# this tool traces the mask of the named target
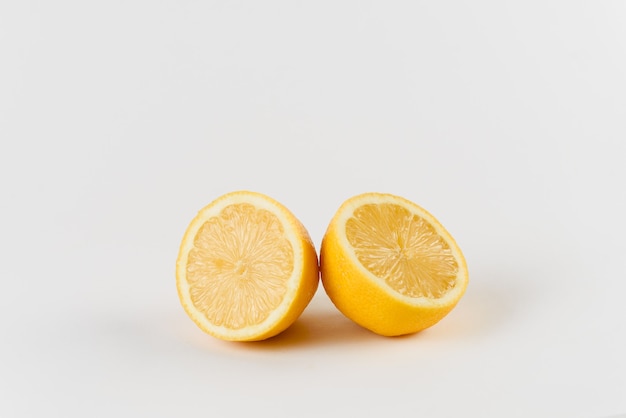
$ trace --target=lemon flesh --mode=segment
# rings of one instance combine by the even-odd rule
[[[384,280],[388,285],[401,294],[412,297],[422,297],[439,298],[454,286],[459,267],[448,244],[435,230],[433,226],[417,215],[397,204],[367,204],[358,208],[346,224],[346,232],[347,238],[361,264],[374,275]]]

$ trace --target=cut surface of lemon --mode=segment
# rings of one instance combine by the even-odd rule
[[[380,193],[365,193],[351,198],[343,203],[332,219],[322,241],[320,257],[321,276],[324,289],[335,306],[349,318],[366,328],[381,335],[394,336],[418,332],[435,324],[448,314],[456,305],[465,292],[468,282],[468,270],[463,254],[451,235],[430,213],[416,204],[399,196]]]
[[[223,195],[199,211],[188,227],[181,244],[176,265],[176,280],[178,293],[182,306],[191,319],[205,332],[223,340],[240,341],[262,340],[274,336],[286,329],[297,319],[313,297],[319,282],[317,254],[307,231],[295,216],[282,204],[263,194],[247,191],[239,191]]]

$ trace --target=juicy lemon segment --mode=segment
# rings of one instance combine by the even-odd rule
[[[377,193],[366,193],[349,199],[341,206],[331,221],[322,242],[320,258],[322,281],[327,294],[338,309],[355,322],[379,334],[390,336],[417,332],[433,325],[449,313],[464,294],[468,281],[468,274],[465,259],[453,238],[433,216],[421,207],[401,197]]]
[[[412,297],[422,297],[439,298],[454,286],[459,267],[448,244],[435,230],[432,226],[422,218],[397,204],[368,204],[357,208],[346,223],[346,232],[347,238],[361,264],[374,275],[384,280],[388,285],[401,294]]]
[[[281,332],[294,322],[309,302],[317,288],[318,280],[317,255],[308,234],[300,222],[283,206],[266,196],[251,192],[234,192],[221,197],[201,210],[189,226],[182,242],[177,263],[177,284],[179,296],[184,309],[199,327],[208,333],[222,339],[243,341],[265,339]]]

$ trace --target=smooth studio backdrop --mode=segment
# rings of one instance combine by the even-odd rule
[[[626,414],[625,156],[626,148],[626,3],[619,1],[464,2],[390,1],[16,1],[4,0],[0,10],[0,417],[366,416],[477,417],[608,417]],[[369,190],[403,195],[431,211],[455,237],[469,262],[470,286],[458,306],[442,322],[417,335],[384,339],[354,325],[332,306],[321,287],[302,317],[286,333],[262,343],[226,343],[203,334],[186,316],[176,296],[174,268],[179,244],[187,224],[199,209],[220,195],[239,188],[264,192],[286,205],[307,227],[318,249],[329,220],[345,198]]]

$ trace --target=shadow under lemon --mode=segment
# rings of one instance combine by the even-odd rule
[[[337,310],[333,308],[329,308],[324,310],[320,309],[309,311],[305,311],[298,320],[287,329],[280,334],[269,339],[251,344],[247,343],[241,343],[247,345],[262,349],[275,348],[286,348],[290,346],[307,345],[305,346],[337,344],[361,343],[368,340],[383,338],[361,327],[347,318]]]

